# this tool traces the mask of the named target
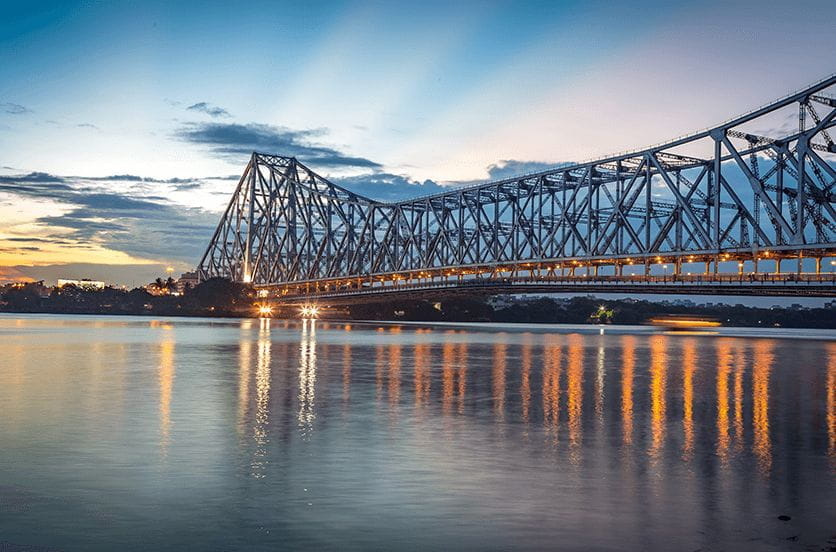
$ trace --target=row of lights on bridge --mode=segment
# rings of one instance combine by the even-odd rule
[[[300,308],[299,314],[303,318],[316,318],[320,312],[319,307],[312,305],[307,305]],[[269,305],[263,305],[258,308],[259,316],[264,317],[270,317],[273,313],[273,307]],[[441,275],[464,275],[477,273],[477,270],[463,270],[459,271],[447,271]],[[585,265],[574,259],[571,268],[591,268],[594,264]],[[753,260],[759,260],[770,259],[770,253],[767,250]],[[417,273],[418,278],[432,277],[431,272],[421,271]],[[269,296],[269,292],[263,289],[258,291],[258,297],[265,298]],[[716,261],[730,261],[730,254],[722,254]],[[410,279],[398,274],[392,275],[392,281]],[[741,274],[745,265],[743,261],[738,261],[737,266]],[[529,269],[535,265],[532,263],[523,263],[521,267]],[[553,265],[552,270],[560,270],[564,268],[562,264]],[[635,264],[633,259],[627,257],[626,262],[629,266]],[[693,256],[688,256],[687,262],[691,263],[695,262]],[[513,268],[499,267],[499,271],[513,270]],[[655,258],[657,264],[663,260],[660,255]],[[669,264],[662,264],[663,270],[667,271]],[[830,265],[836,267],[836,260],[831,260]],[[380,277],[379,281],[384,282],[385,278]],[[325,284],[325,289],[328,290],[329,284]],[[537,265],[538,271],[543,266]],[[691,272],[685,273],[690,276]]]

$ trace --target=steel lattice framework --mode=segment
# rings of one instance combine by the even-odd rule
[[[675,263],[712,262],[716,273],[719,260],[775,257],[828,256],[836,252],[836,168],[836,147],[829,131],[836,123],[836,74],[808,88],[718,126],[653,147],[476,186],[452,188],[448,192],[394,203],[377,202],[331,183],[294,158],[253,153],[198,268],[201,279],[218,276],[265,286],[336,288],[369,279],[412,279],[439,275],[484,274],[498,271],[543,270],[550,272],[578,266],[612,266],[615,275],[627,264]]]

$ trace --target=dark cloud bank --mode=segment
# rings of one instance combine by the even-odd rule
[[[313,167],[336,168],[380,168],[379,164],[366,158],[350,156],[330,147],[319,144],[315,141],[326,133],[324,129],[296,130],[270,125],[254,123],[243,124],[233,123],[205,122],[207,123],[189,123],[177,130],[177,137],[184,141],[209,148],[214,153],[224,157],[239,158],[254,151],[296,157]]]
[[[432,180],[416,181],[405,175],[394,174],[381,170],[381,163],[362,157],[352,156],[338,149],[324,145],[319,141],[329,133],[327,129],[296,130],[278,126],[254,123],[199,122],[185,124],[175,133],[180,140],[203,147],[222,157],[243,160],[254,151],[295,157],[312,169],[323,174],[333,171],[366,170],[363,174],[352,176],[333,176],[329,178],[335,183],[367,197],[382,201],[397,201],[447,191],[452,186],[476,184],[482,180],[439,183]],[[529,161],[503,160],[487,167],[488,180],[497,180],[523,174],[554,168],[555,164]],[[203,102],[190,107],[203,106]]]
[[[185,185],[199,185],[192,181],[143,179],[129,175],[106,178],[84,179],[80,177],[61,177],[44,173],[31,173],[20,177],[0,176],[0,192],[10,193],[24,202],[27,198],[52,200],[71,206],[66,213],[56,216],[43,216],[36,219],[40,223],[56,228],[55,233],[37,240],[58,245],[100,243],[106,247],[142,258],[179,260],[193,264],[204,249],[217,222],[217,214],[197,208],[190,208],[171,203],[159,195],[132,195],[108,189],[107,182],[122,182],[126,180],[139,182],[170,183],[166,190]]]

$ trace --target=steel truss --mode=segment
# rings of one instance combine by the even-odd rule
[[[533,272],[555,275],[579,267],[611,266],[618,276],[624,265],[637,264],[672,263],[677,274],[683,262],[711,262],[716,273],[721,260],[830,256],[836,249],[836,170],[834,166],[836,148],[828,130],[836,125],[836,74],[808,88],[717,127],[650,148],[517,177],[395,203],[377,202],[331,183],[294,158],[253,153],[198,268],[201,279],[220,276],[254,284],[298,289],[347,288],[372,280],[410,280],[438,276]],[[798,115],[798,126],[777,136],[764,135],[775,115],[789,110]]]

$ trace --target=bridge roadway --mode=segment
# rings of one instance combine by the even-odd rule
[[[801,273],[777,273],[771,274],[647,275],[516,276],[462,279],[407,281],[397,279],[349,284],[338,288],[292,288],[262,287],[262,294],[284,305],[343,305],[360,302],[440,298],[458,295],[474,295],[572,293],[670,294],[705,295],[836,297],[836,273],[817,274]]]

